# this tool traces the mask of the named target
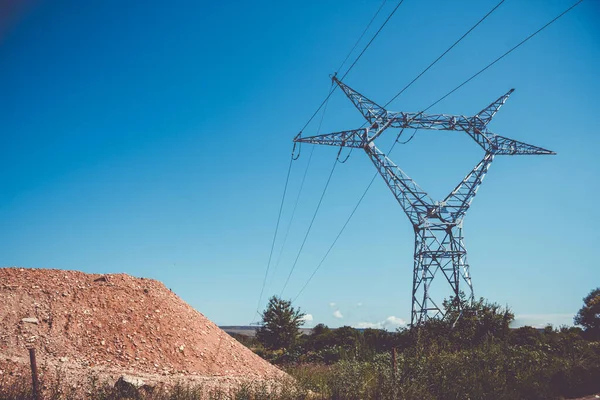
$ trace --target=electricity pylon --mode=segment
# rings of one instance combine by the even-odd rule
[[[495,156],[500,155],[551,155],[555,152],[497,135],[488,130],[487,125],[512,93],[514,88],[472,117],[439,114],[429,115],[422,113],[390,112],[343,83],[335,77],[333,79],[369,123],[369,127],[309,137],[296,136],[294,142],[357,148],[363,149],[376,167],[411,222],[415,233],[411,325],[418,325],[430,318],[444,318],[444,313],[439,300],[435,301],[430,290],[433,279],[440,271],[447,282],[455,299],[459,299],[461,281],[466,285],[466,294],[471,303],[474,299],[473,288],[467,260],[467,253],[463,242],[462,221]],[[485,152],[485,156],[443,201],[435,201],[381,151],[373,143],[387,128],[406,128],[455,131],[465,131]]]

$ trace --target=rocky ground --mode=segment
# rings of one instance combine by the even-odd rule
[[[123,274],[98,275],[72,271],[42,269],[2,268],[0,272],[0,374],[10,374],[29,364],[28,348],[35,347],[39,365],[47,371],[59,369],[66,379],[81,382],[91,375],[114,380],[124,374],[139,377],[151,383],[180,381],[199,382],[211,385],[229,384],[250,381],[267,381],[286,378],[285,374],[253,353],[223,331],[159,282],[151,279],[137,278]]]

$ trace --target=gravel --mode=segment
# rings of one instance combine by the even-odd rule
[[[99,275],[73,271],[46,269],[0,268],[0,374],[6,372],[7,364],[28,364],[28,347],[35,347],[39,364],[57,366],[68,375],[83,377],[93,374],[102,377],[116,379],[124,373],[154,382],[177,381],[188,378],[194,381],[232,382],[274,380],[286,378],[286,374],[262,359],[227,334],[158,281],[121,274]]]

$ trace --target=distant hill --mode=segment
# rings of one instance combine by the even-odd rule
[[[257,326],[222,326],[218,327],[229,334],[238,334],[251,337],[255,337]],[[312,333],[312,328],[300,328],[299,331],[303,334],[308,335]]]

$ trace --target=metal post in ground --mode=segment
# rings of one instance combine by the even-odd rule
[[[33,396],[34,400],[41,400],[41,398],[39,392],[39,382],[37,368],[36,357],[35,352],[35,348],[29,348],[30,361],[32,374]]]
[[[392,352],[392,359],[393,375],[394,381],[395,383],[397,367],[396,349],[397,348],[393,347]]]

